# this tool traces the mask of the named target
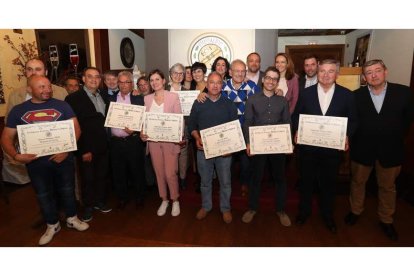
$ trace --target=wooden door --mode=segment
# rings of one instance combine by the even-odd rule
[[[295,72],[299,75],[304,75],[303,68],[303,64],[304,58],[307,54],[311,53],[317,56],[319,60],[328,59],[334,59],[340,61],[341,66],[346,66],[343,64],[344,58],[345,44],[329,44],[325,45],[287,45],[285,48],[286,53],[291,57],[295,66]]]

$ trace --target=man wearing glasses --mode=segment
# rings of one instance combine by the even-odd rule
[[[378,190],[378,208],[377,212],[382,230],[389,239],[398,240],[398,235],[393,225],[393,216],[395,212],[396,198],[396,188],[395,181],[400,172],[404,156],[404,137],[407,133],[412,122],[414,110],[412,92],[407,86],[386,82],[388,71],[382,60],[370,60],[365,63],[362,68],[364,78],[368,85],[355,91],[355,99],[359,122],[357,130],[351,142],[351,172],[352,176],[350,194],[350,200],[351,210],[345,218],[345,224],[354,225],[363,211],[365,195],[365,185],[373,168],[375,167]]]
[[[148,81],[146,77],[144,76],[143,76],[139,78],[137,82],[138,94],[139,95],[145,96],[151,93]]]
[[[134,190],[133,195],[137,209],[143,205],[144,200],[143,196],[144,192],[144,180],[141,179],[144,174],[144,156],[143,143],[139,136],[139,132],[131,130],[127,128],[123,129],[111,128],[110,151],[110,160],[111,160],[113,183],[118,200],[118,209],[124,209],[129,201],[128,184],[132,186]],[[133,85],[133,74],[127,71],[121,71],[117,77],[118,81],[119,93],[109,97],[109,101],[127,104],[138,105],[144,106],[144,101],[143,96],[136,96],[132,95]]]
[[[244,122],[244,115],[246,104],[247,99],[260,91],[260,88],[253,81],[249,80],[245,81],[246,77],[247,68],[245,63],[239,59],[235,59],[231,64],[230,69],[230,73],[231,79],[227,80],[223,85],[222,94],[228,98],[233,101],[237,108],[239,120],[242,126]],[[241,151],[233,156],[238,156],[240,163],[240,176],[241,192],[242,196],[246,196],[248,189],[248,184],[250,181],[251,174],[251,170],[249,165],[250,161],[245,151]]]
[[[245,119],[243,127],[243,131],[246,143],[246,151],[248,156],[251,156],[252,178],[249,187],[248,204],[249,210],[242,216],[242,221],[246,223],[250,223],[258,210],[259,204],[261,182],[266,163],[269,160],[271,167],[271,172],[277,185],[276,194],[276,210],[279,217],[280,221],[283,226],[290,226],[291,222],[288,216],[285,212],[286,190],[285,165],[285,154],[269,154],[251,155],[250,146],[249,127],[254,126],[258,126],[284,124],[290,124],[291,122],[288,103],[284,97],[275,94],[280,76],[280,72],[273,66],[266,69],[264,76],[260,81],[263,83],[263,92],[255,94],[248,99],[246,104]]]

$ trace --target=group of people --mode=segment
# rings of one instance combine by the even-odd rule
[[[220,209],[224,223],[233,221],[230,200],[232,189],[232,169],[233,159],[240,163],[240,179],[242,194],[248,197],[248,208],[241,218],[244,223],[251,223],[259,209],[260,188],[264,170],[268,167],[276,184],[275,194],[276,212],[282,225],[288,227],[291,221],[286,211],[287,182],[285,175],[286,154],[251,154],[249,128],[255,126],[289,124],[296,144],[300,114],[343,117],[348,119],[345,150],[351,149],[351,176],[350,211],[344,222],[350,226],[356,223],[364,209],[365,186],[371,171],[375,167],[379,191],[378,214],[381,228],[390,239],[395,240],[399,237],[393,225],[396,200],[395,180],[401,169],[404,152],[404,137],[413,120],[414,112],[412,93],[407,86],[387,82],[387,68],[381,60],[369,60],[362,66],[362,76],[368,84],[353,92],[335,83],[339,73],[339,62],[330,59],[319,60],[313,54],[304,58],[304,77],[295,74],[293,62],[287,53],[277,53],[273,64],[264,71],[260,70],[261,56],[254,51],[247,56],[246,62],[237,58],[231,62],[219,56],[212,65],[212,71],[206,78],[207,66],[199,62],[186,67],[179,63],[170,67],[168,85],[165,75],[157,69],[138,79],[135,90],[133,76],[129,71],[105,72],[103,76],[105,88],[101,89],[101,73],[98,68],[88,67],[83,70],[82,85],[76,77],[69,77],[64,83],[65,91],[49,82],[43,62],[35,58],[26,63],[27,87],[11,92],[6,123],[1,142],[8,164],[25,164],[29,178],[35,190],[47,229],[39,241],[40,246],[49,243],[60,229],[59,211],[63,210],[67,218],[67,226],[82,231],[86,230],[96,211],[106,213],[112,210],[107,204],[110,185],[109,174],[118,202],[118,208],[122,209],[133,199],[137,208],[144,204],[145,186],[157,183],[161,203],[157,211],[158,216],[165,215],[170,204],[172,217],[180,214],[180,190],[186,188],[189,149],[194,147],[200,181],[201,207],[195,217],[203,220],[212,209],[212,182],[215,174],[220,182]],[[299,211],[295,221],[297,225],[303,225],[311,214],[314,186],[318,184],[320,196],[320,212],[328,230],[335,234],[337,230],[334,215],[335,185],[343,151],[313,146],[297,144],[296,148],[299,159],[300,194]],[[183,137],[179,143],[149,141],[146,133],[127,129],[105,128],[104,124],[110,101],[145,106],[146,112],[165,113],[181,113],[180,97],[173,91],[200,90],[199,94],[185,122]],[[16,147],[17,125],[70,119],[74,121],[78,146],[76,157],[71,153],[62,153],[38,158],[32,154],[21,154]],[[200,131],[235,120],[240,122],[246,144],[246,150],[209,159],[205,157]],[[75,159],[80,178],[80,199],[84,210],[81,219],[77,218],[75,189]],[[26,120],[27,113],[38,114],[37,120]],[[21,165],[18,176],[25,178]],[[131,186],[134,191],[131,199],[128,190]],[[51,111],[57,112],[59,116],[48,116]]]

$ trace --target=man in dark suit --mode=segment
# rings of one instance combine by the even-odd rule
[[[299,79],[299,96],[304,89],[317,83],[317,78],[318,58],[313,54],[309,54],[304,57],[304,69],[305,75],[301,76]]]
[[[336,225],[333,218],[333,211],[335,195],[335,187],[341,156],[343,152],[335,149],[304,145],[299,145],[300,151],[300,169],[302,180],[300,188],[300,193],[299,214],[296,219],[296,224],[300,225],[304,224],[311,213],[313,183],[319,183],[320,201],[320,205],[321,213],[327,227],[332,233],[336,233]],[[352,135],[356,127],[356,113],[354,101],[352,93],[347,89],[335,83],[339,72],[339,63],[335,60],[328,59],[320,62],[318,69],[318,84],[305,89],[296,107],[294,114],[292,115],[294,132],[298,130],[299,115],[304,114],[324,116],[329,116],[344,117],[348,118],[347,131],[347,139],[345,145],[345,152],[348,148],[348,137]],[[297,132],[295,135],[295,143],[297,138]]]
[[[260,89],[261,92],[263,88],[262,80],[264,76],[264,72],[260,70],[261,64],[261,59],[260,55],[256,52],[251,52],[247,57],[246,62],[247,66],[246,81],[250,80],[256,83],[256,84]]]
[[[144,195],[144,185],[145,181],[144,172],[144,146],[139,134],[139,132],[131,130],[127,128],[123,129],[111,128],[110,151],[110,156],[112,172],[112,180],[118,199],[118,209],[124,209],[129,200],[128,195],[128,183],[134,188],[134,198],[137,208],[143,205]],[[144,106],[144,98],[140,95],[134,96],[132,92],[133,90],[133,76],[131,72],[125,71],[121,71],[117,77],[120,90],[117,94],[110,96],[109,101],[127,104],[138,105]]]
[[[412,91],[406,86],[385,81],[388,71],[382,60],[372,60],[365,63],[362,68],[364,78],[369,85],[362,87],[355,91],[355,99],[359,121],[357,130],[351,142],[351,166],[352,176],[350,196],[351,211],[345,218],[346,225],[354,225],[364,209],[365,185],[374,166],[375,167],[378,189],[378,213],[380,225],[386,236],[392,240],[398,240],[398,235],[393,225],[393,216],[395,211],[396,197],[396,191],[395,180],[400,173],[404,152],[404,136],[407,132],[413,120],[414,109]]]
[[[107,99],[101,96],[98,89],[101,81],[101,74],[98,68],[92,67],[88,67],[84,69],[82,80],[84,84],[83,88],[78,91],[67,96],[65,100],[70,104],[76,115],[79,121],[82,133],[78,143],[78,160],[80,168],[81,176],[82,198],[85,209],[82,220],[89,221],[92,219],[92,208],[105,213],[112,211],[106,205],[107,190],[108,154],[108,137],[107,132],[104,126],[105,118],[105,111],[108,104]]]

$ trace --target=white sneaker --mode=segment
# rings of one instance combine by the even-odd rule
[[[45,233],[42,236],[39,241],[39,245],[45,245],[49,243],[53,238],[53,237],[56,233],[60,231],[61,227],[59,222],[57,222],[57,223],[53,225],[47,224],[47,228]]]
[[[169,201],[167,199],[166,201],[162,201],[162,202],[157,212],[157,215],[160,216],[164,216],[169,205]]]
[[[171,215],[174,216],[178,216],[180,213],[180,208],[179,201],[174,201],[172,206],[172,210]]]
[[[66,219],[67,227],[76,229],[76,230],[80,231],[84,231],[88,229],[89,228],[89,224],[80,220],[79,219],[77,216],[73,216]]]

